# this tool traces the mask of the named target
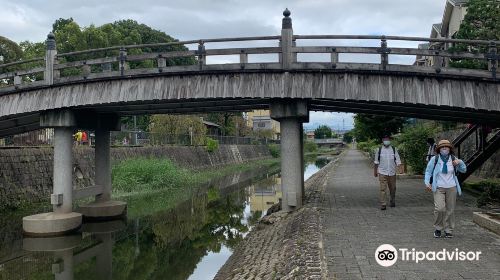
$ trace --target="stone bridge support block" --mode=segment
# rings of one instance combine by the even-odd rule
[[[276,101],[271,104],[271,117],[280,122],[281,156],[281,177],[283,197],[282,200],[282,210],[288,212],[292,211],[301,207],[303,202],[304,187],[303,172],[304,167],[303,162],[302,123],[308,121],[309,114],[306,101],[285,101]]]
[[[54,127],[54,162],[53,185],[53,192],[51,196],[51,203],[53,206],[53,212],[48,213],[44,213],[28,216],[23,218],[23,229],[26,235],[43,236],[59,235],[65,234],[79,228],[82,222],[82,215],[78,213],[73,212],[73,192],[72,179],[73,163],[72,148],[73,142],[72,133],[75,122],[75,118],[71,111],[67,110],[55,111],[43,114],[40,119],[40,124],[44,127]]]

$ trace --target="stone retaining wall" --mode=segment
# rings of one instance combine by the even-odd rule
[[[27,202],[37,202],[47,200],[52,190],[53,162],[53,149],[49,147],[43,148],[0,148],[0,210],[15,207]],[[220,145],[218,149],[211,153],[207,152],[204,147],[173,146],[161,147],[126,147],[112,148],[111,152],[112,162],[116,163],[131,158],[168,158],[180,166],[192,169],[199,169],[241,163],[252,160],[271,157],[267,147],[262,145]],[[73,151],[74,157],[74,186],[81,188],[94,184],[94,149],[87,147],[75,147]]]

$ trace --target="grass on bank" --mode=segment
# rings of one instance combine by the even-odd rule
[[[179,203],[190,199],[196,196],[197,187],[204,183],[236,173],[264,167],[271,167],[277,165],[279,161],[278,159],[268,159],[249,162],[245,163],[195,171],[183,168],[177,166],[167,159],[131,159],[123,162],[113,167],[113,198],[127,202],[128,205],[127,216],[131,218],[149,215],[158,211],[163,211],[174,207]]]
[[[231,165],[203,170],[192,170],[178,166],[168,159],[137,158],[124,161],[118,164],[113,167],[112,175],[113,195],[120,196],[125,196],[130,194],[189,187],[234,173],[279,163],[277,159],[268,159],[248,162],[240,164]]]

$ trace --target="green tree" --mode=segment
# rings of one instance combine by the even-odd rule
[[[370,139],[374,139],[379,140],[385,135],[392,135],[399,132],[403,126],[407,122],[405,118],[398,117],[377,115],[365,114],[356,114],[354,117],[354,135],[358,142],[366,141]]]
[[[427,138],[432,137],[433,139],[435,132],[433,128],[422,124],[409,126],[404,128],[403,132],[397,139],[398,147],[406,163],[410,166],[413,173],[418,174],[422,174],[426,166],[426,162],[425,160],[428,149]]]
[[[344,133],[343,138],[343,142],[347,143],[351,143],[353,139],[354,135],[354,133],[351,129],[351,131],[347,131],[349,132]]]
[[[245,136],[250,134],[250,129],[246,125],[246,123],[241,112],[217,112],[215,113],[208,113],[205,117],[206,120],[220,125],[222,135],[229,136]]]
[[[333,134],[331,128],[325,125],[322,125],[315,129],[314,134],[315,132],[315,138],[318,139],[324,139],[331,138]]]
[[[453,38],[459,39],[482,40],[491,40],[496,41],[500,40],[500,1],[496,0],[470,0],[466,3],[467,13],[464,18],[457,33],[453,35]],[[483,69],[487,69],[487,63],[483,60],[459,59],[457,60],[452,60],[450,64],[453,67],[468,68]],[[452,50],[463,51],[470,51],[480,53],[487,53],[489,48],[487,45],[475,46],[463,44],[457,44],[451,48]]]
[[[2,56],[3,60],[4,61],[0,61],[2,63],[7,63],[16,61],[22,58],[22,50],[20,46],[16,43],[5,37],[1,36],[0,37],[0,56]]]
[[[153,142],[157,144],[167,143],[165,139],[179,139],[183,138],[186,143],[190,143],[190,128],[193,136],[193,145],[203,145],[205,140],[206,131],[206,127],[203,123],[200,117],[191,115],[168,115],[151,115],[150,131],[154,137]]]

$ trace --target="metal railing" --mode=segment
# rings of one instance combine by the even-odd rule
[[[57,54],[54,34],[49,34],[46,42],[47,48],[45,58],[37,58],[4,64],[0,64],[0,81],[3,85],[0,89],[0,93],[14,92],[18,89],[81,81],[171,73],[177,73],[227,71],[254,71],[347,70],[424,73],[426,74],[462,76],[496,80],[499,56],[497,52],[500,41],[472,40],[396,36],[354,35],[294,35],[291,26],[290,13],[284,13],[282,35],[275,36],[221,38],[179,41],[164,43],[117,46]],[[336,44],[317,46],[301,46],[300,43],[308,40],[338,40],[379,41],[380,47],[352,46],[343,46]],[[407,65],[391,64],[388,58],[393,55],[398,55],[430,58],[433,65]],[[474,59],[488,64],[488,70],[453,68],[447,67],[449,60]],[[251,42],[260,43],[266,41],[275,41],[275,47],[209,48],[211,43]],[[339,54],[359,54],[380,55],[380,63],[362,63],[342,62],[339,58]],[[330,54],[330,60],[323,62],[298,62],[297,54]],[[426,42],[434,45],[430,49],[390,47],[391,43],[396,41],[411,42]],[[239,63],[207,64],[207,57],[234,56],[239,57]],[[279,60],[270,62],[265,60],[249,63],[249,55],[275,54]],[[459,51],[443,48],[447,44],[462,44],[469,51]],[[185,65],[170,65],[171,59],[188,58]],[[145,61],[154,62],[140,64]]]

